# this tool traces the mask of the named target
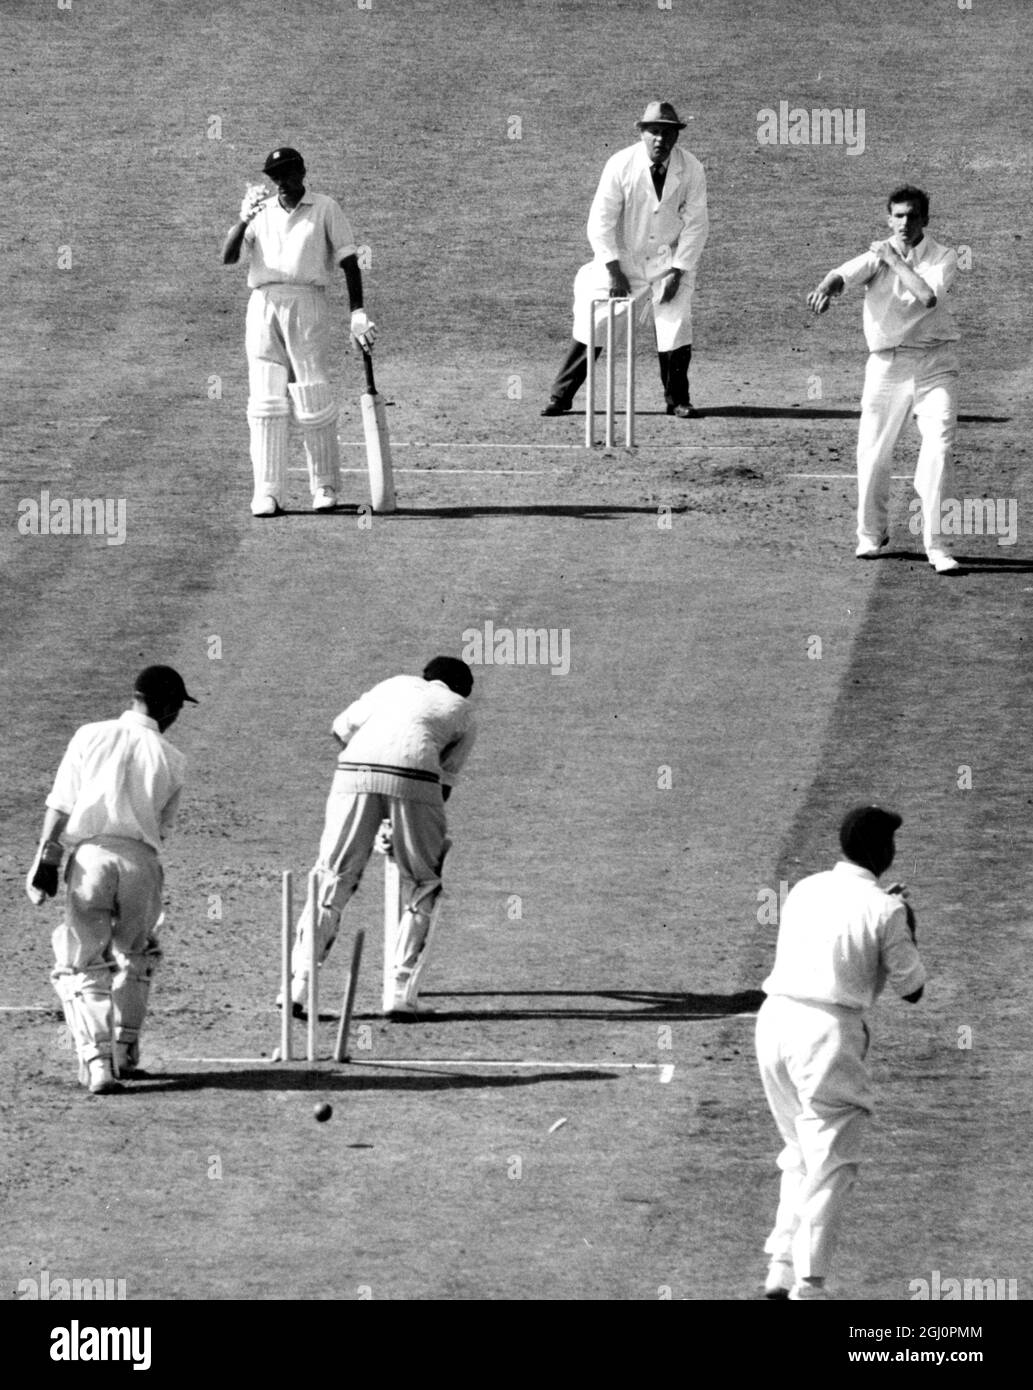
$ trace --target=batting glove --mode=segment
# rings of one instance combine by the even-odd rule
[[[350,330],[353,337],[357,340],[361,347],[368,351],[372,349],[376,336],[376,329],[374,324],[369,318],[364,309],[358,309],[351,312]]]
[[[56,896],[59,878],[59,870],[63,855],[63,847],[58,841],[46,840],[40,844],[35,859],[26,879],[26,893],[31,903],[38,907],[47,899]]]
[[[390,822],[384,821],[381,825],[377,833],[374,844],[375,851],[389,857],[393,857],[393,843]]]
[[[250,222],[264,204],[272,195],[267,186],[263,184],[248,185],[240,210],[240,220],[246,224]]]

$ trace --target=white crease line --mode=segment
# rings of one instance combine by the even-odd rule
[[[426,1067],[525,1069],[576,1069],[601,1071],[624,1070],[654,1070],[659,1072],[661,1082],[670,1081],[674,1071],[674,1064],[565,1060],[503,1060],[502,1059],[452,1058],[386,1059],[352,1059],[349,1063],[337,1065],[383,1067],[404,1069]],[[223,1064],[281,1066],[268,1056],[258,1057],[164,1057],[154,1063],[165,1067],[189,1064]],[[153,1074],[157,1079],[162,1073],[156,1070]],[[303,1057],[291,1061],[304,1062]],[[331,1061],[328,1057],[316,1061]]]
[[[602,446],[594,446],[590,452],[584,444],[511,443],[439,441],[401,441],[391,440],[391,448],[514,450],[570,450],[597,455],[603,452]],[[691,444],[687,443],[651,442],[646,444],[638,444],[633,452],[637,452],[643,449],[666,450],[760,449],[774,447],[768,443],[751,444],[747,443],[724,444],[718,443]],[[342,448],[366,449],[365,441],[338,441]],[[613,452],[627,453],[625,446],[615,444]]]
[[[61,1009],[60,1003],[53,1005],[0,1006],[0,1013],[30,1012],[59,1013]]]
[[[856,478],[856,471],[851,473],[792,473],[787,476],[791,477],[807,479],[835,479],[852,480]],[[907,475],[891,475],[891,480],[900,481],[911,481],[911,477]]]

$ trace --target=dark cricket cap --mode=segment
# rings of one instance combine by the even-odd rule
[[[303,156],[296,150],[290,147],[281,147],[274,150],[267,156],[262,172],[269,175],[279,168],[294,163],[304,164]]]
[[[866,848],[873,844],[881,846],[891,841],[895,832],[902,825],[902,817],[894,813],[872,805],[856,807],[847,813],[841,825],[839,835],[841,847],[846,855],[857,863],[867,859]]]
[[[474,684],[473,674],[469,666],[460,659],[448,656],[436,656],[425,667],[422,673],[423,678],[428,681],[442,681],[455,693],[465,698],[469,696]]]
[[[153,703],[163,708],[175,703],[181,704],[185,702],[200,703],[187,692],[183,679],[174,668],[163,665],[153,665],[142,670],[137,677],[134,687],[134,693],[145,700],[149,706]]]

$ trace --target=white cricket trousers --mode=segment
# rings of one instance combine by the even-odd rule
[[[319,966],[325,961],[338,933],[342,910],[355,891],[372,853],[381,822],[390,821],[394,859],[398,867],[403,908],[395,952],[396,985],[401,986],[427,946],[435,908],[442,889],[442,866],[449,846],[443,802],[419,802],[379,793],[342,792],[332,787],[327,803],[325,824],[315,868],[318,872],[318,908],[316,928],[316,952]],[[297,923],[292,961],[292,999],[303,1003],[307,992],[310,913],[307,901]]]
[[[288,419],[291,407],[302,432],[308,466],[311,493],[324,486],[336,490],[339,485],[338,403],[329,378],[330,326],[326,292],[321,286],[273,284],[254,289],[248,301],[245,341],[249,367],[248,415],[250,428],[255,501],[271,496],[282,504],[287,490],[288,444]]]
[[[98,1057],[111,1058],[113,1042],[136,1048],[145,1019],[151,980],[162,955],[156,935],[162,918],[163,869],[156,851],[143,841],[104,835],[78,844],[71,854],[65,871],[66,897],[64,920],[51,936],[56,963],[51,978],[62,1003],[82,1064]]]
[[[924,549],[949,549],[940,533],[942,499],[952,496],[953,482],[952,454],[956,429],[958,362],[951,342],[928,348],[898,348],[870,353],[866,367],[857,444],[858,500],[857,535],[859,544],[877,547],[887,535],[893,451],[911,412],[915,417],[921,437],[921,445],[914,477],[914,487],[922,503],[922,534]]]
[[[782,1174],[775,1224],[763,1248],[772,1259],[793,1263],[796,1280],[826,1276],[844,1215],[846,1199],[857,1174],[862,1139],[872,1107],[865,1059],[869,1035],[862,1016],[856,1011],[807,1003],[775,995],[768,997],[757,1014],[756,1049],[764,1091],[784,1145],[776,1163]]]

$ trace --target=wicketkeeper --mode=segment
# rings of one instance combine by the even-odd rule
[[[163,874],[159,852],[174,823],[183,784],[185,757],[163,736],[187,701],[195,703],[177,671],[164,665],[143,669],[135,681],[132,706],[117,719],[80,726],[69,743],[48,796],[39,849],[26,880],[26,891],[35,907],[56,896],[65,846],[71,848],[64,874],[66,893],[64,920],[52,934],[55,966],[51,976],[77,1050],[80,1082],[96,1095],[122,1090],[119,1080],[139,1075],[139,1047],[153,973],[162,957],[157,935],[162,918]]]
[[[392,850],[399,872],[403,908],[394,961],[394,1004],[389,1016],[407,1020],[417,1016],[419,980],[426,962],[442,890],[442,867],[449,847],[444,806],[469,755],[476,733],[469,697],[473,687],[473,673],[462,660],[439,655],[426,666],[421,676],[399,675],[378,684],[342,711],[331,727],[341,750],[326,808],[325,826],[315,867],[318,874],[316,948],[319,965],[325,960],[338,933],[342,909],[358,886],[384,820],[390,821]],[[292,963],[292,997],[295,1016],[302,1017],[308,988],[310,913],[308,903],[297,924]]]
[[[254,482],[251,510],[254,516],[276,516],[282,509],[287,489],[288,421],[291,405],[304,437],[313,511],[331,511],[337,505],[339,484],[338,406],[329,375],[330,324],[325,295],[336,264],[345,275],[351,310],[350,332],[361,345],[371,349],[377,332],[364,309],[362,280],[352,228],[341,207],[329,196],[308,192],[304,183],[306,168],[299,151],[284,146],[269,153],[262,170],[278,188],[274,196],[264,184],[249,186],[237,222],[227,235],[222,252],[223,264],[237,264],[243,245],[250,250],[248,283],[252,290],[246,320],[246,349],[249,367],[248,413]]]

